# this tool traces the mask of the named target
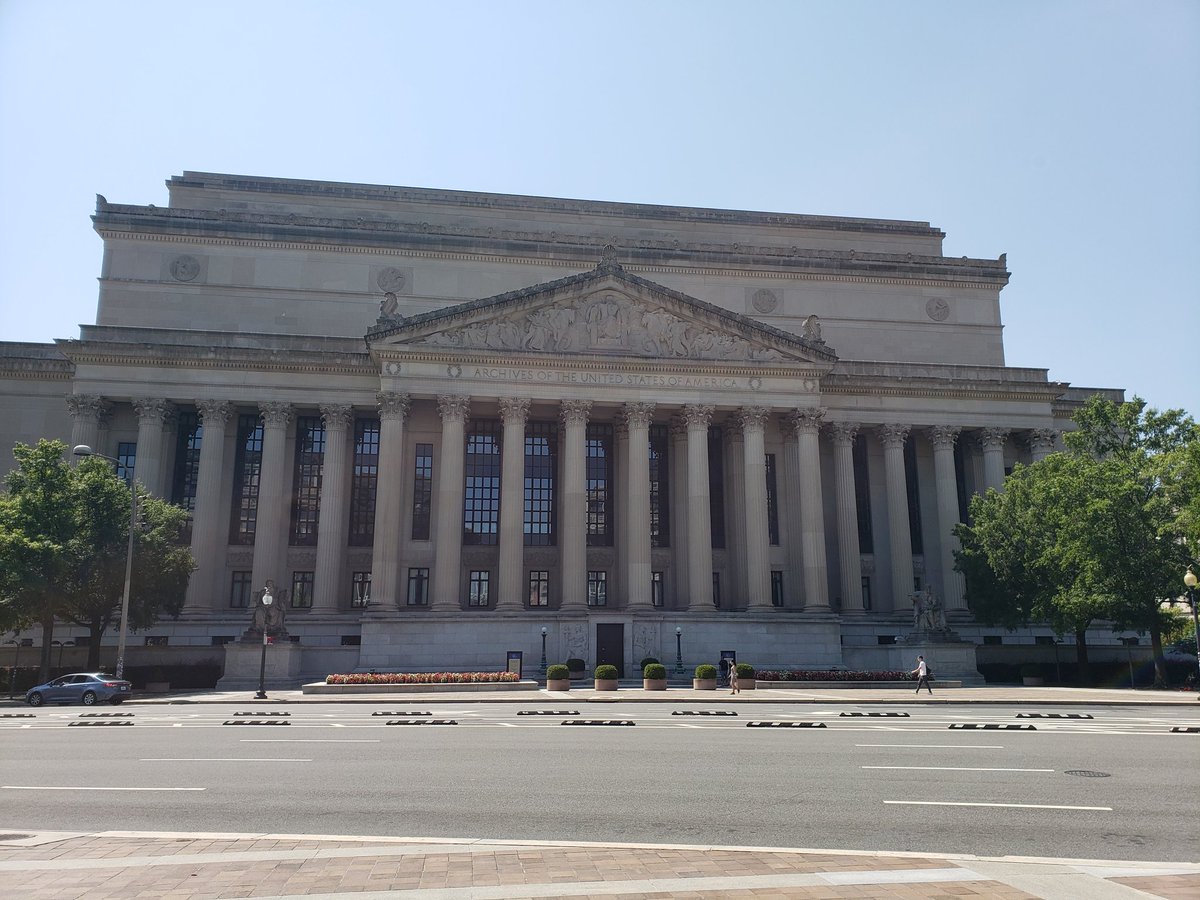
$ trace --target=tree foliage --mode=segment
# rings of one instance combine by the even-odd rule
[[[48,675],[51,641],[55,619],[89,628],[89,667],[98,668],[100,641],[105,631],[119,621],[130,530],[131,488],[114,474],[107,460],[89,457],[73,467],[63,458],[67,448],[62,442],[42,440],[34,447],[19,444],[13,451],[18,464],[6,480],[7,491],[0,500],[0,627],[13,628],[40,622],[43,630],[42,675]],[[128,625],[134,631],[152,626],[162,614],[178,616],[193,565],[191,554],[181,541],[187,513],[138,487]]]

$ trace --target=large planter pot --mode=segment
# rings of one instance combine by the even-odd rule
[[[738,681],[738,685],[739,691],[751,690],[755,690],[756,682],[754,678],[749,678],[741,677]]]
[[[597,691],[618,691],[618,679],[594,679],[594,689]]]
[[[643,678],[643,689],[646,691],[665,691],[667,686],[667,679],[649,679]]]
[[[552,691],[569,691],[570,687],[570,680],[569,679],[548,679],[546,683],[546,689]]]
[[[699,679],[693,678],[693,690],[711,690],[715,691],[716,687],[716,679]]]

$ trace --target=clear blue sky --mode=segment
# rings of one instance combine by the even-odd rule
[[[1051,378],[1083,386],[1120,386],[1158,406],[1200,411],[1200,287],[1200,4],[1194,0],[1031,0],[1012,2],[574,2],[163,2],[0,0],[0,339],[43,342],[78,335],[77,324],[93,321],[101,245],[89,222],[97,192],[118,203],[166,204],[165,178],[190,170],[639,202],[926,220],[946,231],[945,253],[990,258],[1007,251],[1012,280],[1002,297],[1008,364],[1049,368]]]

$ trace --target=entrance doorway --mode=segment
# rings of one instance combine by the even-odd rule
[[[596,665],[611,664],[617,668],[619,678],[624,678],[624,624],[596,624]]]

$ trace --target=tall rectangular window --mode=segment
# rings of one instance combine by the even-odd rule
[[[323,461],[325,449],[325,428],[321,417],[306,416],[297,418],[293,483],[294,489],[291,516],[290,544],[301,546],[316,546],[318,536],[320,496],[323,472]]]
[[[351,546],[371,546],[373,541],[380,440],[380,421],[373,418],[358,418],[355,422],[354,453],[350,498],[350,523],[348,541]]]
[[[722,600],[721,595],[721,581],[719,572],[712,572],[712,603],[715,608],[720,608]]]
[[[664,573],[661,571],[653,571],[651,577],[651,594],[652,606],[660,608],[664,606],[665,602],[665,592]]]
[[[549,572],[545,570],[531,570],[529,574],[529,607],[545,607],[549,605]]]
[[[408,573],[407,598],[407,606],[428,606],[429,569],[425,567],[409,568]]]
[[[553,546],[556,542],[556,523],[555,482],[557,466],[557,431],[554,423],[530,422],[526,427],[524,442],[524,498],[523,519],[524,543],[528,546]]]
[[[587,606],[592,607],[601,607],[607,605],[607,571],[589,570],[587,574]]]
[[[365,608],[369,604],[371,579],[371,571],[354,571],[351,577],[351,600],[350,604],[352,608]]]
[[[238,417],[237,441],[233,483],[233,500],[231,514],[230,543],[242,545],[254,544],[256,529],[257,511],[263,447],[263,424],[257,414],[245,414]]]
[[[468,605],[472,607],[487,607],[490,602],[490,571],[484,570],[472,570],[470,574],[469,583]]]
[[[722,548],[726,547],[725,522],[724,484],[722,431],[719,427],[709,427],[708,432],[708,447],[711,543],[712,548]]]
[[[668,453],[668,428],[664,423],[650,424],[649,433],[649,478],[650,500],[650,534],[652,547],[670,547],[670,505]]]
[[[172,503],[186,510],[188,515],[186,527],[180,538],[185,542],[190,542],[196,494],[202,433],[202,426],[196,411],[181,411],[177,418],[177,434],[171,495]]]
[[[290,601],[291,607],[295,609],[304,609],[312,607],[312,602],[314,583],[314,571],[293,571]]]
[[[118,463],[116,469],[116,475],[128,485],[132,483],[136,465],[136,442],[119,442],[116,457]]]
[[[868,454],[865,436],[860,434],[854,438],[852,452],[855,486],[855,493],[860,552],[864,554],[873,554],[873,532],[871,518],[870,488]]]
[[[904,461],[910,534],[911,552],[915,555],[921,555],[923,551],[923,542],[917,465],[914,441],[910,438],[904,444]]]
[[[778,509],[776,459],[775,454],[767,453],[765,457],[766,469],[766,492],[769,544],[773,546],[778,546],[780,542]]]
[[[588,546],[612,546],[613,539],[612,530],[613,521],[612,496],[613,454],[613,430],[611,424],[596,423],[587,425],[586,450],[586,521]]]
[[[432,490],[433,480],[433,443],[417,443],[414,460],[412,516],[412,540],[429,541],[431,533]]]
[[[250,604],[252,571],[234,571],[232,575],[229,602],[230,608],[247,608]]]
[[[770,579],[771,583],[771,598],[773,607],[784,607],[783,577],[784,573],[779,570],[772,570]]]
[[[501,431],[498,421],[472,421],[466,437],[464,508],[463,513],[463,543],[470,545],[495,545],[498,540],[501,474]]]

